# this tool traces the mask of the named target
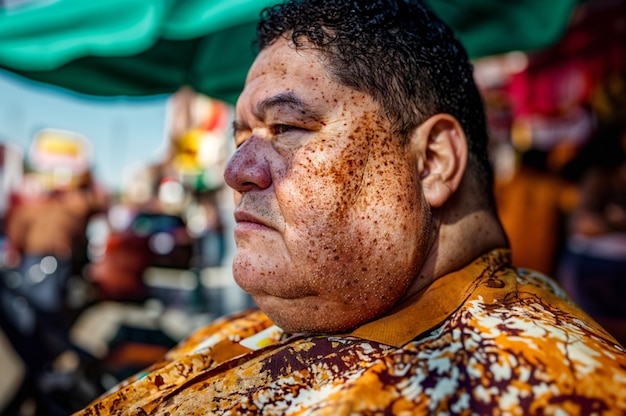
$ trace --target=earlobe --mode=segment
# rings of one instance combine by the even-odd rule
[[[449,114],[438,114],[429,118],[416,129],[414,136],[418,144],[416,149],[420,157],[418,163],[419,175],[424,195],[431,207],[441,207],[454,194],[459,187],[467,165],[468,148],[466,136],[458,120]]]

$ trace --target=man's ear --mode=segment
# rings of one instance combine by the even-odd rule
[[[412,148],[418,157],[418,172],[424,194],[431,207],[440,207],[457,191],[466,169],[468,153],[468,146],[465,133],[457,119],[449,114],[437,114],[428,119],[415,129],[411,138]]]

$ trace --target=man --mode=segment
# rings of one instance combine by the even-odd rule
[[[550,280],[538,274],[510,269],[506,238],[494,212],[483,110],[466,54],[451,32],[420,1],[305,0],[271,8],[265,12],[257,34],[260,52],[249,73],[236,109],[235,134],[237,149],[225,170],[225,180],[237,193],[235,281],[253,296],[260,309],[225,318],[194,334],[146,372],[124,382],[80,415],[126,414],[444,414],[617,413],[626,408],[626,356],[615,340],[569,301]]]

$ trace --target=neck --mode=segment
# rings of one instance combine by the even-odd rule
[[[464,267],[481,255],[493,249],[508,247],[508,242],[499,220],[489,210],[478,210],[459,218],[454,224],[443,222],[439,225],[439,234],[434,249],[434,255],[428,260],[432,260],[428,266],[434,281],[444,275]]]
[[[415,293],[444,275],[463,268],[481,255],[497,248],[505,248],[509,246],[506,235],[496,214],[486,207],[479,206],[474,202],[476,193],[469,192],[465,186],[465,191],[459,190],[453,199],[444,206],[433,211],[433,236],[426,259],[409,293]]]

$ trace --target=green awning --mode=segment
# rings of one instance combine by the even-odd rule
[[[82,93],[100,96],[143,96],[173,92],[185,84],[200,92],[231,103],[235,101],[242,87],[245,75],[254,57],[252,42],[259,13],[262,8],[272,4],[277,0],[116,0],[96,1],[74,0],[0,0],[0,67],[30,79],[55,85]],[[520,0],[513,2],[498,0],[427,0],[436,12],[454,28],[473,58],[517,50],[534,50],[546,47],[557,41],[566,29],[577,0]]]

